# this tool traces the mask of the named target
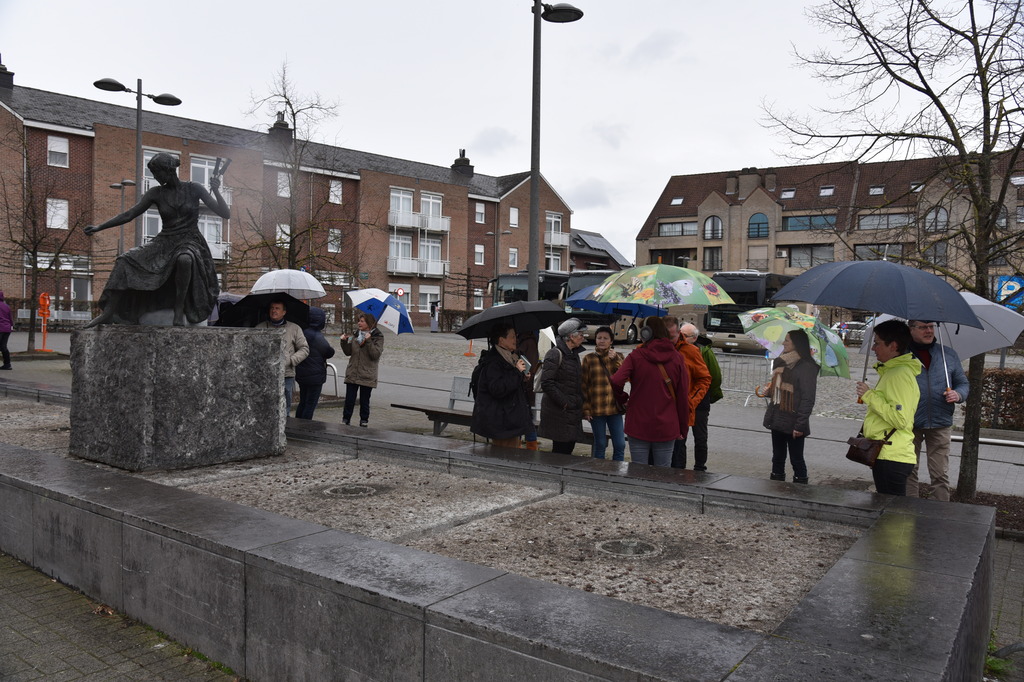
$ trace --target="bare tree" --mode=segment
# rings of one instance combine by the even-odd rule
[[[86,201],[73,202],[79,210],[71,211],[72,202],[65,203],[66,212],[54,210],[53,226],[48,212],[57,208],[48,201],[66,195],[60,191],[56,176],[45,167],[36,168],[29,156],[29,147],[26,132],[20,125],[11,125],[0,137],[0,145],[21,158],[22,174],[0,174],[0,218],[5,239],[15,247],[0,257],[0,268],[13,272],[26,274],[28,285],[29,328],[27,350],[35,351],[35,318],[41,288],[45,281],[58,292],[61,270],[70,268],[75,256],[84,257],[83,253],[72,253],[72,246],[82,246],[80,228],[85,227],[92,205]]]

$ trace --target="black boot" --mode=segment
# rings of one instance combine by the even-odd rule
[[[770,478],[770,480],[781,481],[785,481],[787,477],[783,474],[771,473]]]
[[[808,484],[809,480],[807,477],[794,477],[793,480],[794,483],[807,484]]]

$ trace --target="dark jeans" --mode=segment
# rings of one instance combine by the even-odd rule
[[[11,359],[8,347],[8,343],[10,332],[2,332],[0,335],[0,353],[2,353],[3,366],[7,367],[11,366]]]
[[[887,460],[877,459],[872,470],[872,474],[877,493],[899,496],[906,496],[906,480],[914,467],[914,463],[904,463]]]
[[[299,401],[295,415],[296,418],[311,420],[313,415],[323,388],[323,384],[299,384]]]
[[[706,467],[708,455],[708,441],[710,404],[702,401],[698,406],[695,412],[695,423],[690,429],[694,442],[694,467]],[[686,440],[681,439],[675,441],[672,459],[672,468],[686,468],[687,458],[687,451]]]
[[[575,446],[575,441],[552,441],[552,453],[572,454]]]
[[[343,419],[348,422],[353,415],[357,394],[359,399],[360,407],[360,421],[368,421],[370,412],[370,398],[373,388],[356,384],[346,383],[346,395],[345,404],[343,410]]]
[[[784,432],[771,430],[772,442],[772,473],[778,475],[785,476],[785,469],[787,454],[793,469],[794,478],[808,478],[804,455],[804,448],[806,437],[793,438],[792,432]]]

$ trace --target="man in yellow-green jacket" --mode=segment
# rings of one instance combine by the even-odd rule
[[[879,361],[875,366],[880,378],[873,390],[864,382],[857,382],[857,394],[868,407],[863,432],[866,438],[886,440],[892,443],[883,447],[872,470],[876,491],[880,493],[904,496],[907,479],[917,462],[913,441],[914,419],[920,397],[920,391],[916,377],[922,370],[922,363],[909,352],[911,337],[907,324],[898,320],[890,320],[875,326],[872,349]]]

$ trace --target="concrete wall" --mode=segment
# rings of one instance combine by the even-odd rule
[[[796,517],[850,519],[866,529],[860,539],[771,636],[722,626],[442,557],[101,470],[77,461],[0,445],[0,549],[200,651],[250,679],[594,680],[980,679],[989,628],[994,521],[994,509],[798,486],[785,487],[735,476],[709,476],[525,451],[494,453],[485,447],[373,430],[356,434],[342,426],[291,420],[290,435],[332,443],[369,459],[412,462],[468,475],[503,476],[577,492],[611,490],[640,499],[662,498],[704,509],[759,514],[772,510]]]

